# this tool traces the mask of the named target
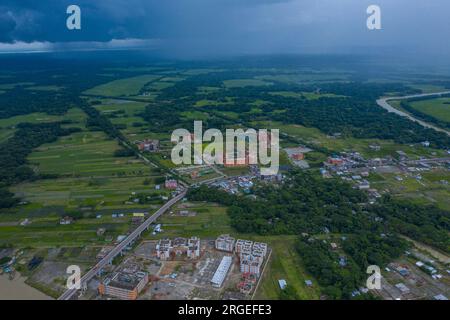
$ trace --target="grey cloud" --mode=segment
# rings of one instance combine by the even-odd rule
[[[346,50],[351,52],[354,47],[376,48],[386,46],[401,48],[408,50],[437,50],[450,53],[450,41],[444,41],[439,37],[450,32],[450,21],[448,15],[450,4],[448,0],[423,1],[419,0],[216,0],[47,0],[36,1],[24,0],[2,0],[0,7],[0,42],[74,42],[83,43],[87,41],[108,42],[114,39],[161,39],[161,50],[171,53],[214,54],[299,52],[307,50],[326,52]],[[366,29],[366,7],[374,2],[382,7],[383,30],[371,32]],[[74,2],[82,8],[82,31],[68,31],[65,27],[66,7]]]

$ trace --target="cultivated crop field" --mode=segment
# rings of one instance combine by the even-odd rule
[[[44,145],[39,148],[29,157],[29,161],[36,166],[41,173],[47,173],[81,177],[106,176],[149,175],[149,168],[141,162],[131,158],[115,158],[113,154],[119,147],[116,141],[111,140],[102,132],[85,132],[75,133],[69,136],[60,138],[57,142]]]
[[[86,219],[80,220],[70,225],[60,225],[59,222],[60,217],[54,216],[49,216],[44,218],[35,218],[30,225],[26,226],[14,225],[16,226],[4,226],[0,225],[0,245],[11,244],[26,247],[48,247],[75,246],[84,245],[88,243],[99,244],[105,244],[105,237],[109,235],[113,238],[120,234],[126,233],[129,227],[129,219],[124,219],[113,223],[111,222],[94,219]],[[96,234],[98,228],[106,228],[107,232],[102,237]]]

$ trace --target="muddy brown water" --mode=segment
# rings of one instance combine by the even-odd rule
[[[17,275],[13,280],[9,280],[9,277],[6,275],[0,275],[0,300],[52,300],[52,298],[48,296],[34,288],[30,286],[25,283],[26,278]]]

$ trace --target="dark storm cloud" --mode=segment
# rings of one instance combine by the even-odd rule
[[[162,51],[189,54],[222,54],[320,51],[324,52],[351,51],[355,48],[395,47],[407,50],[418,50],[425,47],[430,50],[450,52],[450,41],[443,39],[442,35],[448,35],[450,30],[450,2],[446,0],[423,1],[419,0],[235,0],[49,0],[34,1],[25,0],[2,0],[0,4],[0,44],[20,42],[31,43],[58,43],[57,48],[63,48],[65,43],[77,42],[77,46],[91,43],[110,42],[114,39],[134,39],[149,40],[153,45],[157,39]],[[366,8],[374,2],[382,7],[383,30],[371,32],[366,29]],[[66,7],[71,4],[78,4],[82,10],[82,31],[67,31],[66,26]]]

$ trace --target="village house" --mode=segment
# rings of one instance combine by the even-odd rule
[[[137,142],[139,150],[142,151],[152,152],[156,152],[159,151],[159,140],[154,140],[144,139],[146,140]]]

